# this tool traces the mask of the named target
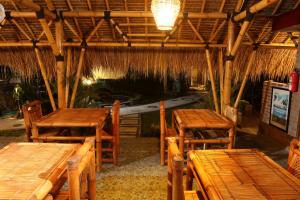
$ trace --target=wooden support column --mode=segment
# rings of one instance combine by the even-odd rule
[[[82,70],[83,62],[86,49],[86,47],[82,47],[81,50],[80,55],[79,62],[78,66],[75,80],[72,93],[70,105],[70,108],[73,108],[74,106],[77,90],[80,78],[81,78],[81,74]]]
[[[53,111],[57,110],[56,109],[55,101],[54,100],[51,89],[50,85],[48,81],[46,70],[43,61],[42,63],[41,53],[40,55],[40,51],[35,45],[34,48],[36,55],[40,68],[41,72],[46,88],[50,101]]]
[[[59,19],[59,20],[55,22],[56,39],[56,43],[59,51],[59,55],[56,55],[56,60],[57,80],[58,100],[58,107],[61,108],[65,108],[65,69],[64,60],[63,41],[63,23],[62,19]]]
[[[236,99],[234,104],[234,108],[238,108],[239,102],[242,96],[246,83],[248,79],[249,73],[250,75],[250,70],[254,60],[254,58],[256,54],[256,50],[253,50],[251,53],[246,69],[246,71],[244,75],[244,77],[242,81],[242,83],[239,90],[238,95]]]
[[[66,71],[66,81],[65,96],[65,106],[68,107],[69,91],[70,80],[70,76],[71,60],[71,47],[68,47],[67,52],[67,56]]]
[[[225,65],[224,85],[223,100],[224,106],[226,105],[230,105],[231,88],[232,74],[232,67],[233,59],[230,54],[233,46],[234,39],[234,35],[235,25],[232,20],[233,19],[229,19],[228,23],[227,42],[226,58]]]
[[[210,53],[209,50],[208,46],[205,50],[206,56],[209,72],[210,79],[211,83],[211,85],[213,96],[214,103],[216,112],[219,113],[220,113],[219,105],[218,103],[218,99],[216,91],[215,80],[214,78],[212,66]]]
[[[221,112],[223,109],[223,94],[224,86],[223,88],[224,80],[224,75],[223,58],[223,50],[220,48],[218,51],[218,60],[219,76],[220,98]]]

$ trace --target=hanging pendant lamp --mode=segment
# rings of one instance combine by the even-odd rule
[[[151,10],[153,14],[157,27],[160,30],[172,30],[180,10],[180,0],[152,0],[151,6]]]
[[[5,16],[5,10],[2,4],[0,4],[0,23],[4,20]]]

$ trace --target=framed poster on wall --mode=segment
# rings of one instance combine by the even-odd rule
[[[289,90],[287,89],[285,89],[273,87],[272,90],[271,108],[270,115],[270,124],[279,128],[285,131],[287,131],[288,127],[289,115],[290,106],[291,94]]]

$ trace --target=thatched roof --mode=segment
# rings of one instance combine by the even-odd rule
[[[208,42],[225,49],[227,30],[227,13],[234,11],[239,0],[182,0],[182,13],[188,12],[188,20],[178,17],[176,31],[164,32],[157,30],[152,16],[148,16],[151,5],[151,0],[118,1],[108,0],[101,1],[91,0],[36,0],[32,2],[50,10],[62,11],[65,22],[64,29],[65,46],[73,46],[73,63],[71,71],[74,75],[78,63],[80,40],[88,37],[98,24],[102,25],[89,40],[87,53],[85,57],[84,73],[89,74],[92,68],[101,66],[115,72],[126,72],[130,69],[138,73],[146,76],[150,73],[163,77],[167,75],[176,78],[180,72],[190,76],[191,67],[199,67],[199,74],[206,75],[207,64],[203,48],[197,48],[197,45],[203,47]],[[240,79],[251,48],[250,44],[254,42],[262,44],[256,57],[250,78],[255,79],[264,74],[274,78],[288,75],[294,67],[296,58],[295,37],[299,37],[299,32],[292,33],[280,32],[273,33],[271,17],[293,10],[299,5],[300,0],[291,0],[287,1],[279,1],[260,12],[256,14],[246,36],[243,40],[234,64],[235,75],[236,81]],[[7,65],[24,77],[30,78],[39,71],[38,65],[32,45],[29,39],[39,39],[39,43],[42,47],[42,56],[50,78],[55,76],[55,60],[46,37],[37,18],[30,16],[26,18],[24,13],[32,10],[14,2],[19,2],[12,0],[0,0],[4,7],[14,15],[13,20],[7,21],[0,31],[0,65]],[[200,13],[217,13],[218,18],[210,18],[192,17]],[[105,10],[111,10],[112,21],[103,20],[101,16]],[[258,2],[257,0],[246,0],[241,10],[243,10]],[[84,17],[70,17],[76,15],[77,11],[83,12],[90,11],[94,12],[86,12]],[[53,35],[55,35],[54,22],[48,21]],[[212,49],[213,58],[216,63],[216,50]],[[199,32],[200,36],[194,31],[193,27]],[[73,42],[66,42],[71,38]],[[164,41],[164,48],[160,47]],[[120,13],[126,14],[121,17]],[[20,13],[24,15],[17,17]],[[143,14],[141,18],[138,14]],[[187,48],[178,48],[182,46]]]

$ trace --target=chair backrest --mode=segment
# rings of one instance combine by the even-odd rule
[[[224,105],[224,116],[232,121],[234,124],[235,125],[237,124],[238,110],[239,109],[226,105]]]
[[[288,161],[288,171],[292,173],[295,176],[300,179],[300,145],[300,140],[296,139],[293,139],[290,144],[289,154]]]
[[[31,134],[32,122],[41,118],[42,116],[42,111],[41,102],[38,100],[36,100],[22,106],[22,108],[24,119],[24,124],[25,124],[27,140],[29,141],[31,140],[30,138]]]
[[[112,108],[112,132],[114,136],[118,136],[120,133],[120,125],[119,127],[120,119],[120,101],[118,100],[116,100],[113,105]]]
[[[169,138],[168,139],[168,196],[167,200],[185,200],[184,196],[183,179],[183,174],[184,160],[179,150],[176,142],[176,138],[172,137],[171,137]]]
[[[167,131],[166,132],[167,126],[165,116],[165,106],[164,101],[160,101],[160,132],[162,137],[164,138],[165,135]]]
[[[88,137],[83,144],[77,151],[68,161],[68,165],[67,169],[68,175],[69,197],[70,200],[79,200],[83,198],[85,199],[94,200],[96,199],[96,183],[95,160],[95,147],[94,149],[95,137]]]

